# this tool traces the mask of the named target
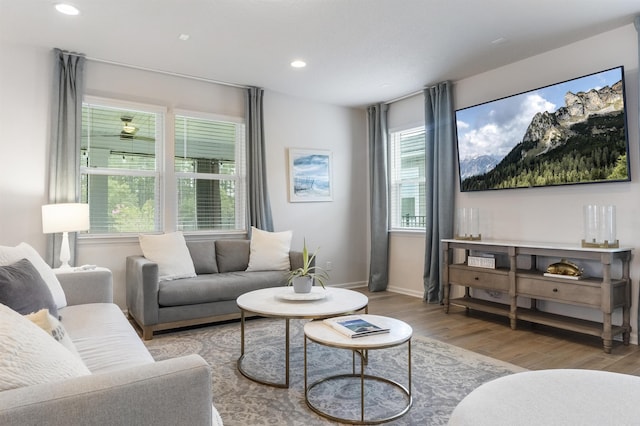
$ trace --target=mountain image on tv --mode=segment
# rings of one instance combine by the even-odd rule
[[[622,71],[620,67],[566,82],[469,108],[456,111],[461,191],[533,187],[581,183],[629,180],[628,150]]]

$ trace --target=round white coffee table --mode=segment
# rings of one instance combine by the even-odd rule
[[[304,354],[305,401],[312,410],[322,416],[338,422],[357,424],[377,424],[387,422],[399,418],[408,412],[412,404],[411,381],[411,346],[412,328],[405,322],[392,318],[382,316],[363,314],[362,318],[374,324],[389,328],[390,332],[354,338],[346,336],[335,330],[321,321],[312,321],[304,325],[305,340]],[[314,388],[322,383],[345,378],[358,378],[360,382],[360,419],[343,418],[331,414],[318,407],[310,400],[309,394]],[[307,384],[307,340],[326,346],[351,350],[353,354],[352,374],[338,374],[323,378],[310,385]],[[375,375],[365,374],[365,365],[368,360],[368,351],[394,347],[407,343],[408,360],[407,364],[408,374],[408,383],[407,388],[395,381]],[[375,419],[371,418],[365,419],[365,380],[373,380],[386,383],[398,389],[406,396],[407,402],[398,412],[388,417]],[[356,373],[355,362],[356,353],[360,358],[360,373]],[[336,400],[335,404],[340,404],[340,400]]]
[[[328,287],[324,289],[320,287],[313,287],[312,293],[305,296],[293,293],[292,287],[275,287],[251,291],[238,297],[237,304],[241,313],[241,354],[237,361],[237,368],[245,377],[262,384],[283,388],[289,388],[290,319],[316,319],[354,313],[363,309],[367,311],[368,297],[361,293],[346,289]],[[262,380],[244,369],[242,364],[245,354],[245,317],[247,313],[266,317],[283,318],[286,322],[285,347],[285,383],[278,383]]]

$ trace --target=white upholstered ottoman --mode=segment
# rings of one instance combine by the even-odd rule
[[[564,425],[588,425],[607,426],[640,425],[640,377],[623,374],[600,371],[572,369],[557,369],[522,372],[503,377],[484,384],[473,391],[462,400],[454,410],[449,421],[450,426],[470,425],[477,426]]]

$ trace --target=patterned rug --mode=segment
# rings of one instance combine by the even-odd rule
[[[195,353],[200,354],[212,367],[213,402],[226,426],[281,425],[318,425],[339,424],[318,415],[308,408],[304,400],[304,373],[303,320],[291,320],[290,388],[282,389],[258,384],[244,377],[236,368],[236,361],[240,354],[240,323],[236,322],[159,334],[145,343],[156,360],[160,360]],[[460,400],[479,385],[493,379],[525,369],[428,338],[414,336],[412,340],[412,389],[413,405],[406,415],[386,424],[395,425],[446,425],[451,412]],[[262,380],[284,382],[284,349],[285,321],[274,319],[253,319],[246,322],[246,353],[243,366]],[[359,418],[360,380],[345,379],[324,382],[313,390],[311,397],[315,405],[330,411],[335,417]],[[351,373],[352,356],[350,351],[326,347],[309,342],[308,347],[308,380],[309,384],[331,375]],[[406,387],[408,383],[407,366],[407,344],[392,348],[370,351],[366,373],[394,380]],[[365,418],[384,418],[401,409],[407,402],[406,395],[383,381],[366,381]]]

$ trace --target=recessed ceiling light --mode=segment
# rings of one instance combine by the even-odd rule
[[[56,10],[63,14],[70,15],[74,16],[79,14],[79,10],[75,7],[69,4],[61,3],[55,5]]]
[[[293,60],[290,65],[295,68],[303,68],[307,65],[305,61],[299,60]]]
[[[182,41],[186,41],[190,38],[189,34],[183,34],[185,33],[181,34],[180,34],[178,38]]]

